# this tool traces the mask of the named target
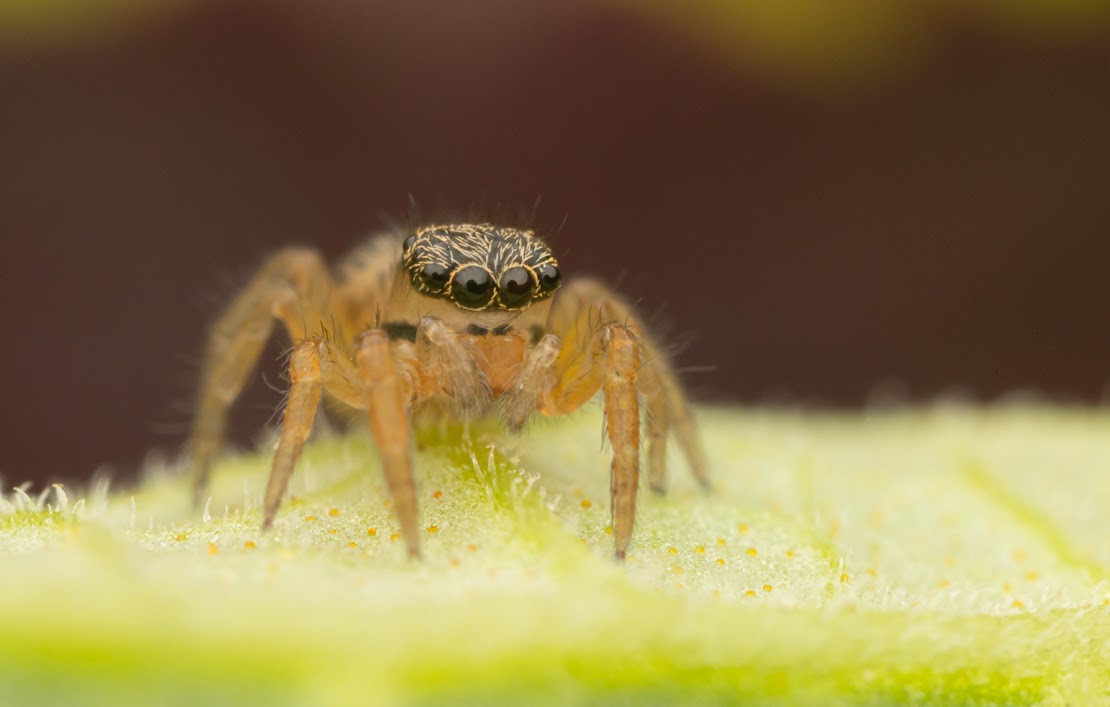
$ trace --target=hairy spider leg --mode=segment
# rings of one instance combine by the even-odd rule
[[[556,299],[549,317],[548,330],[562,336],[563,346],[556,368],[564,373],[552,393],[557,398],[565,395],[568,388],[582,386],[581,392],[573,394],[568,412],[585,402],[601,384],[601,371],[591,371],[584,358],[596,354],[589,342],[600,326],[612,322],[625,324],[635,335],[641,347],[641,359],[638,378],[638,390],[644,401],[647,445],[647,472],[649,487],[659,494],[666,489],[666,448],[668,434],[674,434],[687,459],[692,474],[703,488],[710,488],[706,461],[687,401],[671,365],[656,343],[646,333],[642,322],[626,303],[600,282],[586,279],[568,283]],[[574,380],[574,375],[586,375],[589,379],[579,383]]]
[[[394,503],[394,508],[409,555],[414,558],[420,556],[416,494],[413,470],[410,421],[402,379],[391,351],[388,337],[382,329],[374,329],[362,334],[357,345],[356,358],[361,379],[365,387],[364,393],[369,415],[369,424],[378,449],[387,486]]]
[[[390,341],[384,329],[372,329],[361,334],[356,343],[355,363],[333,341],[316,338],[298,345],[290,360],[290,377],[292,384],[284,413],[282,430],[265,493],[263,528],[270,528],[311,428],[323,392],[351,408],[368,410],[368,421],[381,459],[383,473],[409,555],[419,557],[418,511],[412,460],[410,410],[421,402],[444,394],[466,400],[471,396],[489,396],[483,377],[465,340],[434,317],[426,317],[418,324],[416,342]]]
[[[210,332],[202,368],[202,379],[193,429],[189,444],[194,503],[201,504],[206,492],[211,461],[223,443],[228,409],[239,395],[272,333],[275,319],[280,320],[294,342],[306,339],[308,328],[319,324],[328,305],[333,285],[326,267],[317,252],[302,248],[288,248],[272,256],[223,312]]]
[[[364,386],[354,364],[337,344],[329,340],[317,338],[298,344],[290,358],[289,371],[291,386],[286,402],[281,433],[264,495],[264,530],[270,528],[306,441],[312,429],[323,391],[353,409],[366,409]]]

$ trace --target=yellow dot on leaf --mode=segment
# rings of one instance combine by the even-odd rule
[[[845,583],[849,582],[850,579],[848,574],[841,574],[840,577],[840,582]]]
[[[437,499],[441,498],[443,494],[443,492],[438,490],[433,493],[433,498]]]
[[[207,555],[216,555],[218,552],[218,546],[210,542],[207,546]]]
[[[867,571],[868,575],[872,577],[877,577],[877,570],[873,568],[869,568]]]
[[[716,545],[721,546],[725,546],[726,542],[724,538],[717,538],[716,543]]]
[[[676,547],[669,547],[667,551],[669,552],[667,553],[674,555],[678,553],[678,551]]]
[[[187,540],[187,534],[184,532],[180,532],[175,536],[175,540],[179,542],[181,542]]]
[[[705,552],[705,547],[703,546],[697,546],[694,551],[698,554],[704,554]]]
[[[397,532],[391,534],[390,538],[393,542],[400,538],[399,533],[395,533]]]
[[[358,546],[356,542],[350,541],[347,546],[349,548],[357,548]]]
[[[1013,609],[1014,608],[1018,608],[1019,609],[1024,608],[1024,604],[1019,600],[1015,600],[1012,604]]]
[[[770,584],[766,584],[761,588],[766,592],[770,592],[773,590],[773,586]]]
[[[471,552],[476,552],[478,548],[477,544],[472,543],[467,546],[467,550]]]
[[[244,548],[250,550],[256,549],[257,545],[254,541],[246,541],[244,544]]]
[[[748,533],[750,529],[748,525],[743,523],[739,523],[737,528],[740,533],[744,534]]]
[[[310,515],[306,515],[304,519],[305,521],[310,522],[315,521],[317,517]]]
[[[752,556],[757,556],[758,552],[756,548],[749,548],[747,551],[747,555]]]
[[[1039,578],[1039,574],[1035,571],[1029,571],[1025,574],[1025,578],[1030,581],[1035,581]]]
[[[720,558],[716,558],[716,564],[719,566],[723,566],[726,564],[724,559]]]
[[[673,572],[677,574],[682,574],[684,573],[684,569],[680,566],[676,566],[673,568]]]
[[[941,579],[938,583],[938,587],[942,588],[946,588],[950,586],[951,584],[949,580],[945,579]]]
[[[458,557],[454,557],[450,559],[450,564],[453,566],[457,567],[461,565],[461,561]]]
[[[427,527],[427,532],[430,533],[436,533],[439,531],[439,527],[436,525],[431,525]]]
[[[791,558],[795,556],[795,552],[792,550],[787,550],[785,554],[786,556]]]
[[[328,515],[334,517],[336,517],[340,515],[340,510],[337,508],[333,508],[328,511]]]
[[[743,594],[748,597],[753,597],[757,595],[756,591],[751,589],[749,589]]]
[[[604,530],[604,531],[607,535],[611,535],[613,533],[613,529],[612,526],[607,526]]]
[[[583,499],[581,502],[581,506],[584,508],[589,508],[593,505],[589,499]]]
[[[374,536],[377,534],[377,530],[375,527],[371,527],[367,529],[367,535],[370,536]]]

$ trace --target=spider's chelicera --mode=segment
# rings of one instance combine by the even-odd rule
[[[430,225],[412,233],[379,237],[356,249],[331,273],[314,250],[291,248],[272,256],[220,317],[210,334],[190,449],[196,500],[206,495],[209,465],[222,443],[228,408],[242,389],[277,321],[296,343],[289,364],[290,389],[264,500],[264,528],[273,522],[324,393],[336,404],[367,415],[409,554],[419,555],[418,513],[412,459],[411,428],[447,417],[469,419],[495,410],[508,431],[520,433],[531,416],[571,413],[601,391],[612,449],[611,504],[616,555],[623,559],[632,537],[639,479],[641,419],[645,428],[648,483],[654,491],[665,489],[666,441],[672,434],[684,451],[696,480],[708,488],[704,458],[684,395],[669,364],[629,306],[600,282],[581,278],[561,287],[561,273],[549,247],[534,232],[485,224]],[[323,322],[335,323],[326,333]]]

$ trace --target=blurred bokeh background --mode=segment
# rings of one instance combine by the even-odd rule
[[[1025,389],[1062,401],[1105,402],[1110,359],[1110,4],[1102,0],[903,0],[728,0],[600,2],[477,0],[407,3],[274,0],[3,0],[0,4],[0,308],[4,322],[0,473],[8,481],[86,478],[100,464],[126,479],[151,449],[175,450],[184,437],[207,321],[266,253],[285,243],[313,243],[331,258],[408,211],[411,194],[426,217],[472,211],[524,213],[551,239],[567,273],[592,273],[614,281],[675,343],[688,386],[700,400],[858,406],[875,399],[927,400],[954,390],[985,401]],[[273,362],[285,344],[273,344],[258,380],[233,413],[233,441],[248,444],[279,406],[282,373]]]

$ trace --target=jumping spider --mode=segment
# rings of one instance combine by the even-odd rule
[[[209,335],[193,432],[189,443],[195,496],[198,501],[205,495],[210,462],[222,443],[228,408],[240,392],[278,320],[296,345],[289,360],[290,385],[281,433],[265,493],[263,528],[270,528],[310,429],[323,393],[353,410],[366,410],[408,553],[419,557],[418,518],[412,460],[411,425],[443,415],[469,420],[495,407],[509,432],[519,433],[532,414],[555,415],[571,413],[603,390],[608,437],[612,447],[611,508],[616,557],[624,558],[633,532],[640,461],[641,399],[645,410],[649,486],[658,493],[664,490],[667,434],[674,433],[698,481],[708,488],[704,456],[675,373],[630,307],[597,280],[578,280],[561,287],[561,274],[549,247],[531,231],[482,224],[427,226],[407,236],[382,236],[351,252],[332,275],[316,251],[293,247],[273,255],[221,315]],[[321,322],[335,322],[330,332],[322,332]]]

